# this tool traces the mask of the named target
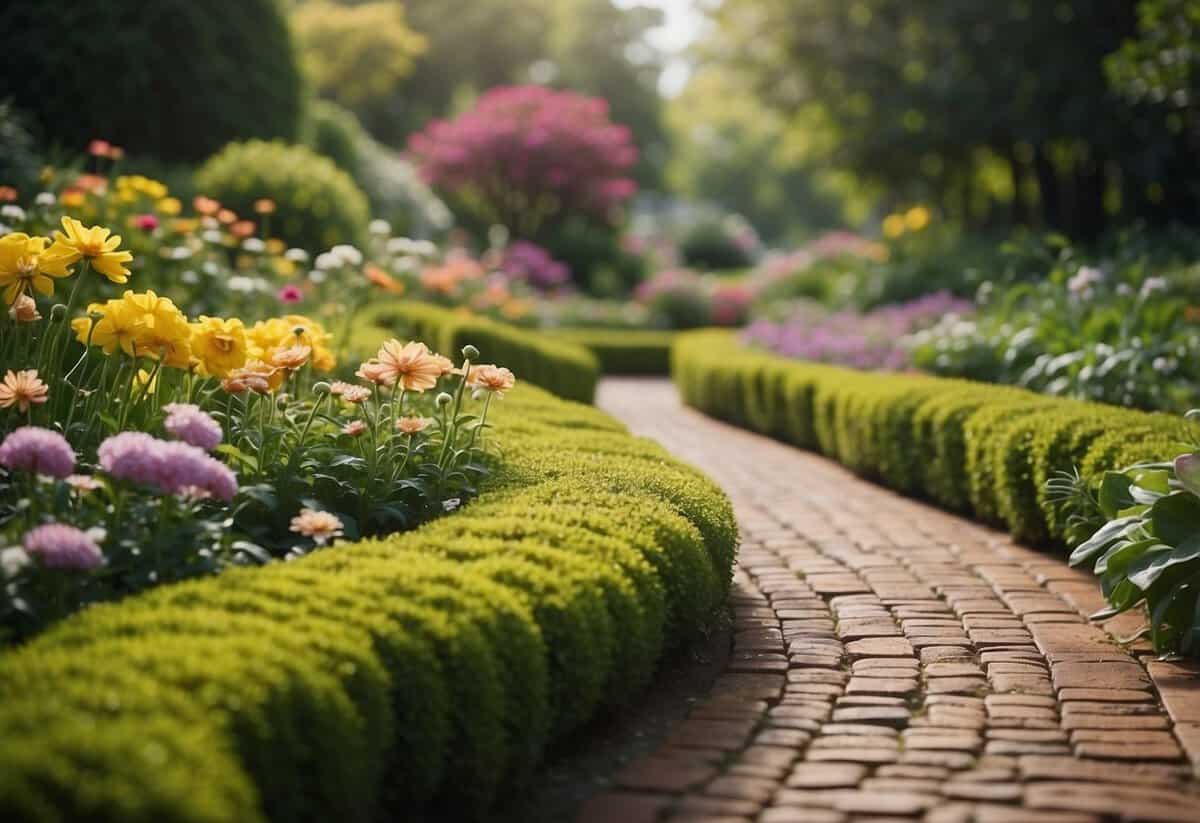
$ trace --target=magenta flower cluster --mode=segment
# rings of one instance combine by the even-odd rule
[[[167,414],[164,424],[166,431],[174,438],[207,451],[211,451],[219,445],[223,438],[221,426],[210,416],[195,405],[183,403],[172,403],[163,407]]]
[[[103,554],[95,541],[88,533],[69,525],[54,523],[35,527],[23,536],[23,546],[28,555],[39,558],[46,568],[72,570],[89,570],[99,567],[103,562]]]
[[[528,84],[494,88],[480,97],[474,108],[451,121],[437,119],[409,139],[409,150],[425,180],[434,186],[479,204],[488,219],[497,220],[515,230],[537,229],[535,224],[548,217],[547,210],[604,217],[636,193],[636,183],[628,176],[638,157],[628,128],[611,123],[606,100]]]
[[[15,429],[0,444],[0,465],[12,470],[26,471],[61,479],[71,475],[75,467],[75,454],[69,443],[61,434],[46,428],[26,426]]]
[[[103,440],[98,450],[99,462],[104,471],[115,478],[151,487],[163,493],[176,494],[192,497],[208,495],[229,502],[237,492],[236,476],[226,466],[197,447],[185,442],[173,442],[160,440],[142,432],[123,432]]]
[[[974,305],[943,291],[905,303],[886,306],[864,314],[848,311],[827,315],[811,308],[800,308],[784,323],[761,321],[749,325],[744,334],[749,342],[771,349],[787,357],[843,365],[862,369],[901,370],[909,366],[908,353],[900,343],[901,338],[933,323],[946,314],[970,315]]]
[[[536,288],[549,291],[567,284],[570,280],[570,269],[566,264],[554,259],[547,250],[536,244],[523,240],[519,240],[509,245],[505,251],[500,267],[508,277],[525,281]]]

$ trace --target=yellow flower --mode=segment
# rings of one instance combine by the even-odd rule
[[[123,284],[128,280],[129,271],[123,264],[133,260],[131,252],[118,250],[122,238],[118,235],[110,236],[110,230],[99,226],[85,228],[79,220],[64,215],[61,222],[66,233],[56,231],[54,243],[46,253],[48,257],[65,265],[73,264],[83,258],[88,258],[95,269],[114,283]]]
[[[186,317],[169,298],[158,296],[153,290],[138,294],[127,290],[121,300],[135,312],[140,312],[141,318],[135,333],[136,354],[163,360],[164,364],[177,368],[186,369],[191,365],[191,330]]]
[[[60,202],[64,207],[71,208],[78,208],[84,205],[86,201],[86,196],[81,190],[75,189],[67,189],[60,196]]]
[[[48,296],[54,293],[53,278],[63,278],[71,274],[65,261],[50,256],[46,251],[47,238],[31,237],[23,233],[13,233],[0,238],[0,284],[5,302],[10,305],[31,289]]]
[[[201,316],[197,322],[191,324],[191,346],[193,358],[198,362],[201,373],[210,376],[224,378],[231,370],[242,367],[246,362],[247,352],[247,342],[244,326],[241,320]]]
[[[127,354],[132,355],[142,319],[142,312],[122,300],[114,299],[102,304],[93,303],[87,307],[88,315],[103,315],[94,325],[91,317],[83,317],[72,320],[71,324],[80,343],[86,344],[90,341],[92,345],[101,347],[105,354],[112,354],[119,348]]]
[[[147,392],[154,392],[157,384],[158,375],[152,372],[149,372],[143,369],[138,369],[136,377],[138,384],[145,387]]]
[[[906,229],[906,222],[904,216],[897,214],[892,214],[885,218],[882,225],[883,233],[888,239],[894,239],[899,237],[905,233]]]
[[[904,216],[904,221],[907,229],[915,232],[920,231],[927,227],[931,220],[931,214],[928,208],[921,206],[915,206],[907,211]]]
[[[317,322],[301,315],[290,315],[258,322],[247,332],[248,356],[255,359],[268,361],[274,350],[300,345],[312,348],[312,364],[314,369],[321,372],[331,371],[336,365],[336,358],[329,346],[332,336]]]
[[[158,201],[156,205],[156,209],[159,213],[170,216],[178,215],[182,209],[182,205],[179,199],[172,197],[167,197]]]

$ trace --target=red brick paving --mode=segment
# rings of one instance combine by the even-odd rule
[[[630,764],[584,806],[579,820],[630,823],[665,820],[787,823],[922,819],[931,823],[1090,823],[1108,820],[1200,821],[1200,666],[1153,661],[1144,640],[1124,647],[1117,640],[1138,630],[1137,616],[1123,616],[1098,628],[1085,620],[1101,601],[1094,579],[1051,556],[1014,545],[1007,536],[872,485],[829,461],[684,410],[667,381],[616,379],[602,383],[599,405],[709,474],[726,489],[736,507],[743,539],[731,600],[736,625],[730,662],[711,693],[652,755]]]

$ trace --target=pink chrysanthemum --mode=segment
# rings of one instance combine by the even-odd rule
[[[23,470],[62,479],[72,474],[75,466],[75,454],[66,439],[58,433],[45,428],[25,426],[12,431],[0,445],[0,465],[13,470]]]
[[[168,414],[164,424],[166,431],[174,437],[188,444],[210,451],[220,444],[223,434],[221,427],[214,419],[195,405],[172,403],[163,408]]]
[[[100,464],[104,471],[116,478],[151,487],[165,493],[180,494],[186,489],[190,497],[195,489],[200,489],[221,500],[231,501],[237,491],[236,477],[226,466],[208,455],[201,449],[188,443],[162,441],[140,432],[122,432],[103,441],[98,450]]]
[[[278,293],[278,299],[285,304],[295,304],[303,301],[304,297],[304,292],[299,286],[292,284],[288,284],[281,288]]]
[[[48,524],[36,527],[25,534],[23,540],[23,546],[29,555],[40,559],[43,565],[49,568],[75,570],[89,570],[99,567],[103,562],[103,556],[98,545],[87,533],[75,527],[63,524]]]

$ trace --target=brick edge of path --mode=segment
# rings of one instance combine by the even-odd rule
[[[715,421],[683,407],[666,380],[609,379],[601,385],[600,406],[712,476],[733,499],[743,539],[733,587],[734,645],[729,664],[709,694],[652,754],[626,766],[579,811],[583,823],[672,820],[829,823],[923,819],[932,823],[1080,823],[1107,820],[1200,821],[1200,666],[1156,661],[1146,641],[1120,645],[1142,625],[1139,615],[1122,615],[1098,627],[1085,618],[1104,604],[1094,578],[1052,556],[1015,545],[1008,536],[868,483],[822,458]]]

